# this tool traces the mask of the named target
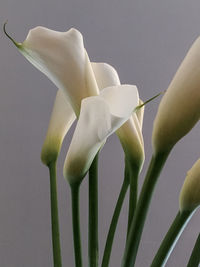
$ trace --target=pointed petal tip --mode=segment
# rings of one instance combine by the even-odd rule
[[[6,26],[8,22],[8,20],[4,23],[3,28],[4,34],[11,40],[16,47],[20,49],[22,45],[21,43],[15,41],[8,33],[6,29]]]
[[[83,40],[83,36],[81,32],[77,29],[73,27],[71,28],[64,33],[65,34],[66,34],[71,38],[75,40],[79,40],[82,44]]]
[[[72,34],[77,35],[77,34],[80,35],[81,34],[80,31],[73,27],[69,29],[68,32]]]
[[[3,31],[6,36],[13,42],[16,47],[20,48],[21,47],[21,43],[16,42],[8,33],[6,29],[6,26],[8,22],[8,20],[6,20],[3,26]]]
[[[165,94],[166,90],[162,91],[149,99],[144,102],[140,104],[139,102],[139,104],[135,109],[134,111],[136,112],[137,111],[141,108],[145,106],[145,105],[153,100],[163,94]]]

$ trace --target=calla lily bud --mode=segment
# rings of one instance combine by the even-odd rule
[[[79,118],[67,155],[65,160],[63,173],[65,178],[69,181],[70,184],[81,182],[90,167],[93,160],[97,153],[104,144],[107,138],[114,132],[130,117],[132,112],[139,102],[138,92],[136,86],[126,85],[121,85],[119,86],[108,87],[101,91],[99,96],[88,97],[82,100],[81,110]]]
[[[134,112],[127,122],[122,125],[116,132],[117,136],[118,136],[121,143],[126,156],[127,156],[132,163],[138,165],[140,169],[143,164],[145,156],[144,149],[144,145],[142,133],[143,116],[144,112],[144,106]],[[111,66],[107,64],[103,63],[92,63],[92,67],[96,78],[99,89],[101,90],[106,87],[111,86],[120,85],[120,81],[117,73],[115,69]],[[140,99],[139,101],[139,106],[143,103]]]
[[[17,43],[9,36],[8,36],[13,42],[24,56],[30,62],[38,69],[46,75],[58,88],[62,89],[76,114],[78,117],[80,110],[81,100],[86,97],[94,95],[98,95],[99,92],[94,75],[89,58],[83,44],[83,38],[80,32],[73,28],[66,32],[58,32],[39,26],[29,31],[27,38],[23,43]]]
[[[156,117],[154,123],[152,139],[153,147],[156,152],[162,152],[169,151],[176,143],[178,141],[190,131],[199,119],[200,115],[200,46],[200,37],[194,43],[190,49],[175,75],[160,103]]]
[[[179,203],[180,211],[192,211],[197,208],[200,204],[200,159],[196,161],[196,162],[193,166],[188,172],[185,180],[180,193],[179,199]]]
[[[144,147],[143,137],[141,132],[140,125],[138,118],[136,114],[132,114],[131,118],[129,118],[129,120],[123,124],[123,126],[119,128],[116,132],[119,138],[124,151],[126,156],[133,165],[137,165],[141,171],[145,158]]]
[[[48,166],[50,163],[56,161],[60,151],[63,140],[66,134],[70,128],[76,117],[74,112],[72,108],[66,99],[65,95],[64,95],[62,90],[60,89],[57,93],[49,124],[45,140],[42,148],[41,157],[43,163]]]

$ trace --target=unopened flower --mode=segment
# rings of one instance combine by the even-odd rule
[[[64,165],[64,176],[69,182],[71,184],[81,181],[87,172],[95,156],[104,144],[108,136],[109,136],[114,132],[130,117],[132,112],[139,102],[138,92],[136,86],[126,85],[120,85],[118,86],[108,87],[101,91],[100,95],[86,98],[82,100],[81,110],[78,122],[68,151]]]
[[[196,162],[193,166],[188,172],[185,180],[180,193],[179,200],[180,211],[192,211],[200,205],[200,159],[196,161]]]
[[[176,143],[178,141],[190,131],[199,119],[200,115],[200,46],[200,37],[193,44],[179,68],[168,88],[160,103],[156,117],[154,123],[152,139],[153,147],[156,152],[162,152],[170,150]]]
[[[139,122],[138,118],[136,114],[132,114],[128,121],[124,123],[122,127],[119,128],[116,132],[119,138],[126,156],[133,165],[137,165],[141,170],[143,164],[145,155],[144,154],[144,145]]]

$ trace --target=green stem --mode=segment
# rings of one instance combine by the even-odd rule
[[[93,161],[93,162],[89,170],[89,215],[88,222],[89,220],[88,239],[89,243],[88,244],[88,248],[89,266],[92,267],[97,267],[98,265],[98,214],[98,154],[97,154]]]
[[[130,184],[129,201],[129,208],[128,221],[127,234],[127,238],[130,228],[135,212],[137,203],[137,199],[138,183],[139,168],[136,166],[130,165],[129,170],[130,174],[129,175],[130,179]]]
[[[48,167],[49,168],[50,178],[50,190],[51,210],[51,214],[52,234],[52,239],[53,253],[54,267],[60,267],[62,266],[61,253],[60,244],[59,225],[58,207],[57,200],[57,193],[56,174],[56,160],[55,162],[51,162]]]
[[[145,221],[150,203],[151,199],[157,180],[169,154],[169,151],[164,153],[160,154],[153,155],[150,163],[144,183],[141,192],[135,213],[135,215],[131,224],[128,238],[123,259],[122,266],[123,267],[132,267],[134,266],[140,241]]]
[[[109,230],[106,241],[106,245],[105,245],[102,263],[101,267],[108,267],[109,265],[110,258],[112,247],[113,242],[116,229],[119,217],[124,200],[129,184],[129,176],[128,178],[129,173],[127,169],[128,166],[125,163],[125,175],[124,179],[120,192],[115,208],[111,222]]]
[[[80,226],[79,209],[79,190],[80,186],[79,182],[77,185],[76,183],[71,185],[71,189],[72,205],[72,215],[73,233],[74,245],[75,263],[76,267],[82,267],[82,261],[81,242]]]
[[[185,211],[183,212],[178,212],[178,213],[174,220],[165,237],[156,255],[155,256],[151,265],[151,267],[160,267],[160,266],[164,267],[167,261],[177,242],[184,229],[191,218],[193,214],[193,212],[189,211]],[[193,267],[196,265],[192,265]]]
[[[200,234],[199,234],[194,247],[188,263],[187,267],[198,267],[200,262]]]

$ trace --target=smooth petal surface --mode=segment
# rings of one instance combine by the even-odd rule
[[[173,79],[161,101],[158,110],[154,123],[152,141],[154,150],[157,152],[161,152],[172,148],[178,140],[188,133],[199,119],[200,115],[200,46],[200,37],[193,44],[178,70]]]
[[[136,113],[133,113],[131,118],[116,131],[125,153],[131,161],[138,165],[142,167],[144,160],[145,156],[144,149],[144,145],[142,133],[143,118],[144,112],[144,106],[143,108],[138,109]],[[116,71],[113,67],[108,64],[104,63],[92,63],[92,67],[94,72],[99,89],[100,90],[108,86],[120,85],[120,80]],[[143,102],[139,99],[140,106]]]
[[[76,117],[74,112],[70,104],[61,89],[57,93],[49,125],[44,143],[42,148],[41,157],[43,164],[47,165],[51,162],[56,160],[59,154],[64,138]],[[112,77],[114,85],[118,79],[118,75],[114,68],[109,65],[105,63],[92,63],[91,65],[97,79],[101,86],[100,88],[101,90],[111,84],[110,79]]]
[[[98,89],[90,61],[84,47],[83,38],[80,32],[73,28],[66,32],[58,32],[42,27],[36,27],[30,31],[25,41],[18,47],[20,51],[31,63],[48,77],[57,87],[62,89],[65,93],[77,116],[79,115],[81,102],[83,98],[94,95],[98,95]]]
[[[101,90],[107,87],[119,85],[121,84],[116,70],[110,65],[106,63],[100,63],[92,62],[92,67],[97,83],[99,90]]]
[[[54,104],[46,136],[42,149],[41,156],[42,161],[45,165],[49,165],[52,162],[56,160],[60,152],[61,146],[64,138],[66,134],[70,128],[76,117],[74,112],[71,106],[68,102],[62,90],[58,90]]]
[[[179,199],[179,203],[180,211],[191,211],[198,207],[200,204],[200,159],[196,161],[196,162],[193,166],[188,172],[185,180],[180,193]]]
[[[136,86],[124,85],[119,86],[108,87],[101,91],[100,96],[85,98],[82,102],[80,115],[64,164],[64,177],[68,180],[70,184],[81,181],[87,172],[95,156],[106,140],[108,136],[118,129],[131,115],[132,112],[139,102],[138,92]]]

